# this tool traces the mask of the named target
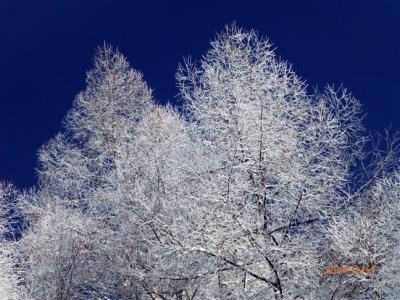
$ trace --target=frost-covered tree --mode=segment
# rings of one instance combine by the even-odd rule
[[[328,87],[322,92],[309,93],[306,83],[297,77],[288,63],[276,56],[269,41],[254,33],[231,25],[211,43],[211,48],[199,63],[188,62],[179,68],[177,76],[183,106],[179,108],[157,105],[141,74],[133,69],[119,52],[108,46],[99,49],[94,60],[94,66],[87,76],[87,88],[77,96],[64,122],[64,130],[39,150],[39,184],[35,189],[20,194],[14,211],[22,212],[24,228],[20,240],[0,244],[0,285],[6,286],[11,299],[92,299],[364,299],[395,299],[400,295],[396,283],[399,279],[398,268],[399,147],[395,139],[384,154],[376,145],[366,146],[360,103],[343,88]],[[374,276],[326,276],[325,269],[334,264],[377,266]],[[10,229],[9,210],[2,228]],[[366,148],[377,150],[368,154]]]
[[[87,88],[76,97],[72,110],[68,114],[65,120],[65,132],[57,136],[41,149],[39,153],[40,169],[39,168],[40,183],[50,191],[57,193],[61,196],[80,199],[87,193],[91,193],[94,189],[108,185],[110,177],[117,176],[123,176],[121,169],[128,155],[127,147],[134,138],[136,125],[152,104],[152,98],[151,91],[143,80],[141,74],[130,67],[125,57],[109,46],[105,45],[97,51],[93,69],[87,73]]]
[[[12,254],[8,245],[0,244],[0,299],[19,300],[24,299],[23,287],[18,270],[15,265],[16,263],[13,258],[13,254]]]
[[[358,155],[364,140],[359,137],[362,130],[359,103],[344,90],[337,92],[329,87],[323,95],[308,96],[304,83],[300,81],[287,64],[279,60],[272,51],[269,42],[258,37],[254,31],[247,32],[231,26],[212,43],[212,47],[198,67],[189,65],[178,74],[188,113],[197,126],[206,154],[206,171],[212,174],[205,190],[209,192],[197,201],[214,200],[203,204],[211,209],[204,217],[205,232],[211,232],[197,250],[220,259],[218,278],[220,291],[218,296],[261,298],[285,295],[290,298],[305,296],[317,288],[323,266],[318,255],[325,246],[323,237],[319,233],[322,220],[336,212],[330,208],[341,202],[349,177],[349,169]]]
[[[36,215],[36,221],[26,231],[23,239],[18,242],[18,254],[21,266],[26,272],[24,276],[24,280],[29,289],[30,294],[33,299],[76,299],[81,293],[81,289],[86,288],[85,283],[90,279],[91,255],[89,246],[91,241],[87,238],[90,236],[92,225],[86,218],[82,218],[77,211],[76,213],[59,205],[48,205],[37,204],[29,212]],[[35,217],[31,216],[31,222]],[[39,196],[46,197],[44,194]]]
[[[398,284],[399,277],[400,245],[399,227],[400,217],[400,181],[399,172],[387,174],[376,182],[367,192],[363,193],[363,199],[360,198],[361,206],[351,210],[345,217],[332,220],[332,224],[329,228],[332,242],[330,246],[332,250],[332,258],[331,265],[344,265],[372,269],[371,274],[357,274],[353,276],[340,276],[328,279],[329,285],[335,295],[336,299],[350,298],[355,299],[397,299],[400,295],[400,290]]]
[[[15,215],[14,213],[15,207],[13,207],[17,194],[14,185],[0,181],[0,299],[18,300],[25,299],[26,296],[21,278],[21,271],[15,258],[14,247],[14,240],[13,229]]]
[[[72,109],[65,120],[65,131],[54,138],[39,151],[39,178],[40,190],[27,195],[23,202],[29,226],[21,243],[21,254],[29,271],[26,277],[32,287],[41,286],[35,297],[39,299],[69,299],[81,293],[107,294],[107,291],[93,289],[104,275],[104,267],[109,264],[105,259],[111,257],[105,250],[110,242],[117,249],[121,237],[115,228],[121,220],[120,209],[124,199],[122,187],[128,180],[128,174],[123,174],[125,166],[134,155],[129,152],[134,139],[137,124],[152,104],[151,91],[142,79],[142,75],[131,68],[125,58],[117,51],[108,46],[98,49],[93,69],[87,75],[88,88],[77,96]],[[91,272],[82,272],[87,268]]]

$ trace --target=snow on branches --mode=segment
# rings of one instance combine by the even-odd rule
[[[288,63],[278,58],[268,40],[235,26],[228,26],[211,44],[211,48],[197,64],[186,60],[176,73],[183,107],[159,106],[153,99],[152,93],[139,72],[131,68],[125,57],[110,46],[101,47],[96,54],[93,69],[87,73],[87,88],[77,96],[64,122],[65,129],[39,150],[39,184],[34,190],[20,194],[18,199],[24,222],[22,237],[0,244],[0,283],[10,299],[192,299],[364,299],[400,298],[398,287],[399,237],[399,146],[396,139],[390,141],[388,151],[383,153],[377,146],[369,152],[364,128],[360,103],[343,88],[328,87],[323,91],[310,94],[304,81],[300,80]],[[365,276],[327,276],[326,268],[333,265],[374,266],[377,271]],[[10,226],[3,205],[8,191],[2,186],[0,233]]]

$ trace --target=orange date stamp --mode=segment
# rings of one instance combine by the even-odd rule
[[[369,266],[358,266],[352,265],[348,266],[342,265],[343,266],[337,265],[339,266],[328,266],[325,270],[324,274],[328,276],[339,275],[366,275],[375,274],[376,272],[376,267],[375,265]]]

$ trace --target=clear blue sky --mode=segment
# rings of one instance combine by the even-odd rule
[[[311,87],[323,87],[326,83],[343,84],[361,101],[367,114],[366,123],[367,129],[378,130],[391,125],[395,129],[400,130],[400,1],[354,1],[348,0],[316,1],[212,1],[158,2],[144,1],[66,0],[62,1],[0,0],[0,178],[12,181],[19,187],[28,187],[35,183],[36,150],[59,131],[63,117],[70,107],[75,96],[85,85],[85,72],[90,68],[95,48],[105,41],[118,47],[128,58],[134,68],[141,70],[159,102],[176,101],[177,90],[174,77],[178,65],[184,56],[190,55],[197,60],[209,47],[209,41],[228,23],[235,21],[241,26],[258,30],[260,34],[268,36],[277,48],[277,53],[283,58],[291,62],[298,74],[308,82]]]

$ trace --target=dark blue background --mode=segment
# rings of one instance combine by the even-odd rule
[[[174,77],[178,65],[184,56],[190,55],[198,60],[209,47],[209,41],[228,23],[235,21],[241,26],[258,30],[260,34],[268,36],[277,48],[277,53],[283,58],[290,61],[300,76],[308,81],[311,87],[323,87],[326,83],[343,84],[361,101],[367,114],[366,125],[370,130],[378,130],[391,125],[396,130],[400,130],[400,1],[353,1],[349,0],[315,1],[213,1],[181,2],[163,1],[155,2],[143,1],[92,0],[37,1],[0,0],[0,178],[13,181],[20,187],[27,187],[35,183],[36,150],[60,129],[61,121],[72,103],[74,96],[85,87],[85,72],[90,68],[95,48],[105,41],[117,46],[128,58],[134,68],[141,70],[159,102],[175,101],[177,91]]]

